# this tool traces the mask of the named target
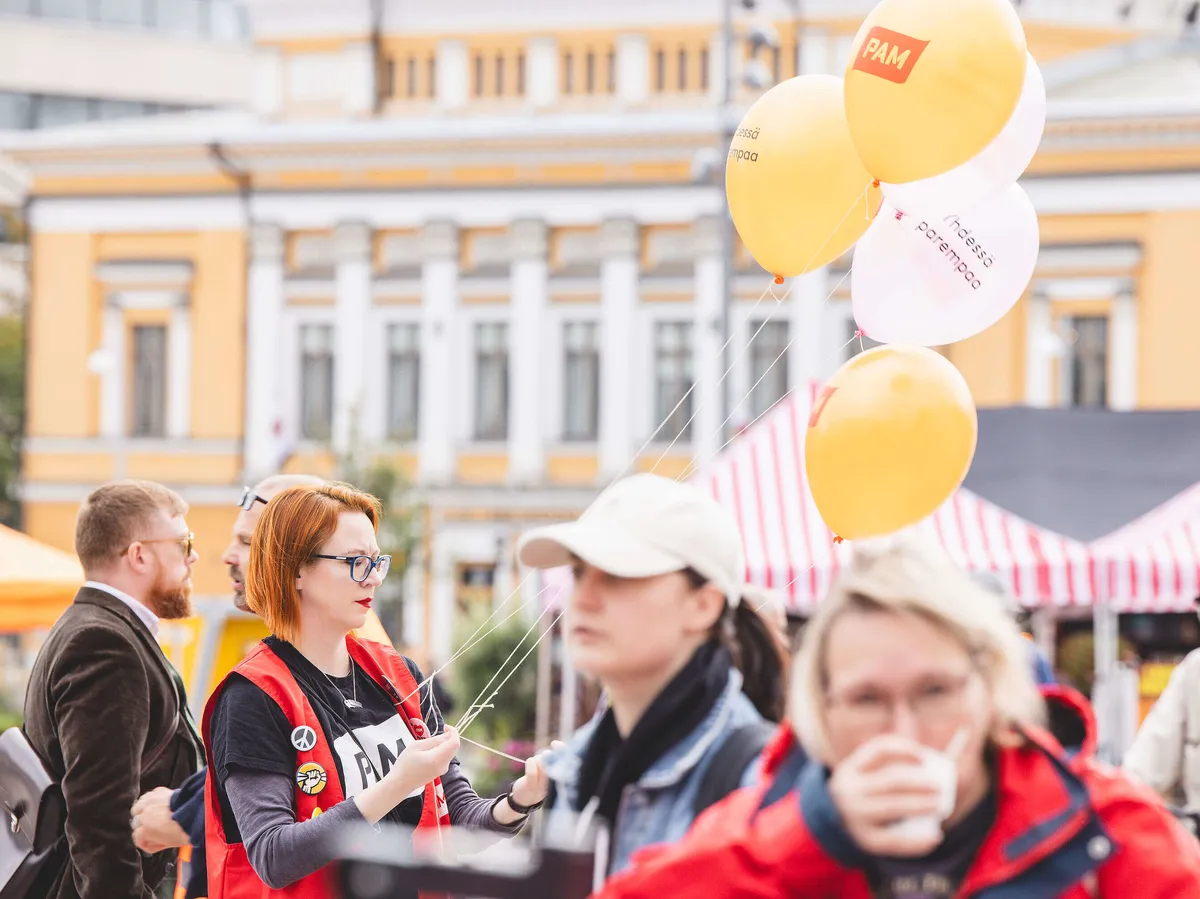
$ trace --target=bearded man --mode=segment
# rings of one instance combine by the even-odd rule
[[[26,737],[61,786],[66,805],[66,857],[47,895],[53,899],[149,899],[171,871],[173,854],[142,855],[130,838],[129,811],[137,797],[154,786],[178,787],[199,768],[204,751],[188,708],[183,682],[163,653],[156,638],[160,620],[182,619],[191,616],[191,570],[198,559],[186,521],[187,504],[172,490],[150,481],[111,482],[95,490],[80,507],[74,544],[87,580],[72,604],[54,625],[34,664],[24,703]]]

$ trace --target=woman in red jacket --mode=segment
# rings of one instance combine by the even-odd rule
[[[701,817],[682,843],[641,853],[632,869],[608,882],[601,899],[752,897],[782,899],[1200,899],[1200,848],[1150,792],[1083,752],[1069,756],[1043,728],[1044,706],[1031,678],[1019,632],[1001,609],[939,552],[905,540],[857,556],[805,631],[790,699],[793,727],[784,726],[768,753],[764,786],[739,792]],[[800,742],[816,761],[803,766],[797,749]]]
[[[246,588],[247,601],[273,634],[253,649],[210,697],[203,720],[210,775],[206,789],[206,832],[209,896],[213,899],[326,899],[337,894],[328,875],[345,830],[380,822],[421,828],[436,840],[451,824],[488,829],[502,835],[514,834],[546,796],[549,782],[538,759],[531,759],[510,792],[495,799],[479,798],[453,758],[459,742],[453,729],[445,728],[429,688],[415,664],[384,645],[356,638],[391,561],[376,544],[381,505],[376,498],[345,485],[331,484],[287,489],[269,502],[254,532]]]

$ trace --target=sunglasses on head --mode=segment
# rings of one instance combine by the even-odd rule
[[[251,510],[256,502],[266,505],[269,501],[254,493],[250,487],[243,487],[244,491],[238,506],[243,510],[247,511]]]

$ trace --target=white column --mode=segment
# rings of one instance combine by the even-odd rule
[[[436,531],[433,540],[431,574],[430,644],[429,649],[433,664],[442,664],[451,656],[456,609],[455,592],[456,559],[453,548],[456,537],[461,538],[461,534],[454,534],[453,525],[447,526],[443,521]],[[465,701],[473,701],[475,697],[466,697]]]
[[[343,58],[345,93],[343,100],[343,110],[352,117],[371,113],[374,109],[376,76],[374,51],[369,41],[354,41],[347,44],[342,51]]]
[[[805,28],[800,31],[801,37],[797,44],[798,61],[797,70],[802,74],[834,74],[836,60],[832,58],[831,38],[827,30],[822,28]]]
[[[629,354],[634,342],[635,325],[639,295],[639,231],[637,223],[631,220],[609,220],[603,224],[601,238],[602,245],[601,284],[603,315],[601,331],[601,385],[599,401],[599,460],[601,475],[606,479],[614,478],[626,469],[636,448],[633,442],[634,416],[633,387]]]
[[[1131,292],[1123,292],[1113,299],[1110,317],[1110,353],[1109,364],[1111,388],[1109,398],[1109,407],[1115,410],[1126,411],[1137,408],[1138,329],[1136,300]]]
[[[723,33],[719,30],[714,32],[710,41],[709,56],[709,96],[712,102],[720,104],[723,100],[724,96],[726,72],[725,61],[725,39]],[[649,64],[646,68],[649,72]],[[735,85],[735,95],[737,90]]]
[[[469,68],[468,49],[465,41],[448,39],[439,42],[437,51],[436,84],[437,105],[443,109],[455,109],[464,106],[469,98]]]
[[[418,435],[419,453],[419,477],[423,484],[448,483],[455,469],[452,404],[447,401],[453,379],[453,342],[455,311],[457,304],[459,261],[458,232],[456,224],[440,221],[427,223],[422,238],[422,293],[421,366]]]
[[[274,472],[278,464],[280,447],[276,429],[282,425],[280,330],[284,305],[283,292],[283,268],[284,244],[282,230],[274,224],[256,224],[251,231],[251,255],[248,279],[246,370],[246,410],[243,465],[246,479],[250,483]]]
[[[617,57],[617,77],[616,81],[617,95],[619,102],[625,105],[638,105],[644,103],[648,97],[650,85],[650,65],[648,39],[642,34],[623,34],[618,37],[616,53]]]
[[[545,222],[535,220],[513,222],[511,233],[513,259],[511,271],[510,366],[511,388],[510,394],[511,416],[509,435],[509,479],[517,484],[536,484],[542,480],[544,473],[543,415],[547,412],[541,399],[546,359],[542,352],[542,327],[548,300],[547,230]]]
[[[187,438],[190,434],[191,347],[190,307],[188,294],[181,293],[172,307],[168,331],[167,374],[167,436],[171,438]]]
[[[253,109],[257,114],[266,118],[273,118],[281,112],[284,104],[285,85],[283,53],[279,50],[260,46],[255,51],[253,98]]]
[[[726,299],[724,292],[724,278],[725,260],[721,252],[719,219],[715,216],[705,216],[696,222],[695,296],[693,306],[693,365],[695,388],[692,397],[692,451],[701,466],[714,457],[718,449],[724,442],[722,422],[741,398],[729,391],[729,409],[725,409],[724,397],[727,386],[722,379],[724,367],[733,363],[736,351],[732,342],[724,355],[721,350],[727,335],[722,332],[722,314]],[[748,421],[749,404],[743,403],[734,418],[744,414]],[[735,328],[738,320],[731,311],[730,327]],[[744,356],[737,365],[747,364]]]
[[[839,341],[831,347],[823,342],[823,310],[827,305],[824,301],[829,289],[828,268],[823,268],[796,278],[785,308],[776,312],[777,316],[786,316],[789,323],[789,338],[791,345],[788,351],[790,389],[804,391],[811,382],[823,380],[827,361],[834,358],[839,365],[841,357],[836,352],[843,341]]]
[[[536,108],[550,107],[557,102],[559,92],[558,45],[555,37],[539,37],[530,39],[527,43],[526,93],[531,104]]]
[[[104,437],[123,437],[126,433],[125,377],[127,368],[124,311],[117,301],[117,296],[110,296],[104,306],[101,343],[100,434]]]
[[[333,450],[340,454],[357,452],[366,440],[360,424],[368,416],[364,405],[366,362],[364,350],[371,309],[371,231],[368,225],[356,221],[338,224],[335,232],[336,262],[336,307],[334,375],[334,411],[332,433]]]
[[[1034,407],[1045,408],[1051,405],[1053,396],[1052,367],[1054,336],[1051,303],[1046,296],[1038,292],[1032,292],[1029,297],[1029,306],[1027,319],[1026,376],[1025,404]]]

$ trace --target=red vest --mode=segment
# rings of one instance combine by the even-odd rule
[[[264,643],[260,643],[232,670],[258,686],[280,706],[293,728],[307,725],[316,736],[315,744],[308,750],[296,749],[296,821],[306,821],[345,799],[330,744],[313,709],[285,663]],[[225,678],[209,698],[203,718],[203,734],[210,774],[206,783],[205,803],[209,899],[332,899],[338,895],[329,866],[278,891],[265,885],[251,868],[243,843],[227,843],[217,792],[216,778],[211,749],[211,716],[217,700],[229,678]],[[429,736],[420,709],[418,686],[401,656],[389,646],[348,636],[346,644],[351,657],[371,679],[386,691],[412,734],[419,739]],[[449,828],[450,821],[440,778],[425,786],[423,813],[417,828]]]

